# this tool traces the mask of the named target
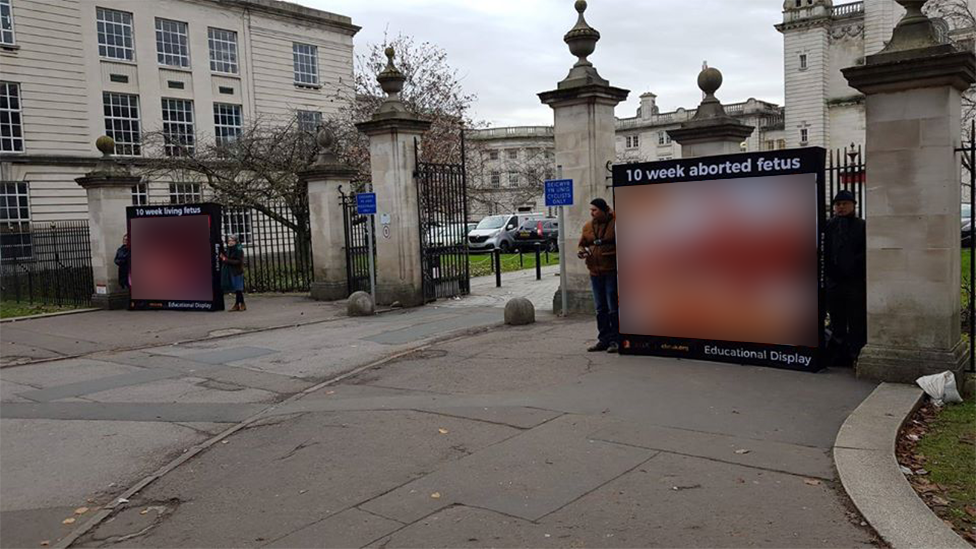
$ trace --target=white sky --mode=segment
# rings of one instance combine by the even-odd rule
[[[783,104],[782,37],[772,26],[781,20],[782,0],[590,0],[586,20],[603,35],[590,59],[611,85],[631,90],[630,99],[615,110],[618,117],[634,117],[641,92],[654,91],[662,111],[696,107],[702,97],[695,82],[703,61],[723,71],[725,82],[717,95],[725,103],[741,102],[751,97]],[[577,21],[572,0],[291,0],[307,6],[349,16],[362,29],[355,37],[356,48],[382,42],[384,33],[411,35],[417,42],[430,41],[446,50],[449,63],[459,70],[465,90],[478,96],[473,116],[494,126],[552,124],[552,110],[539,102],[536,93],[553,89],[576,61],[561,38]]]

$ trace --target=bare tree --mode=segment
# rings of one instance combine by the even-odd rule
[[[310,166],[317,148],[312,132],[299,130],[296,115],[285,119],[259,119],[245,122],[238,135],[217,140],[212,136],[199,136],[190,144],[184,137],[156,131],[145,134],[143,140],[150,153],[141,165],[140,174],[150,180],[204,182],[216,201],[229,206],[254,208],[269,218],[296,232],[296,243],[303,245],[308,242],[308,208],[307,189],[298,175]],[[287,208],[288,214],[272,206],[276,203],[283,203]]]
[[[514,159],[506,157],[507,150],[492,149],[482,140],[472,139],[467,151],[468,181],[468,197],[473,209],[495,213],[505,213],[514,212],[518,208],[539,198],[543,193],[543,180],[552,178],[554,173],[554,161],[548,148],[541,146],[520,147],[518,158]],[[492,153],[499,156],[495,159],[491,158]]]

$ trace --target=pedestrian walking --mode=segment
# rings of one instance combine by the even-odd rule
[[[578,258],[584,259],[590,274],[591,284],[596,311],[598,330],[598,340],[596,344],[588,348],[589,352],[605,351],[613,353],[619,352],[619,327],[618,296],[614,214],[605,200],[597,197],[590,204],[591,220],[584,225],[578,247]]]
[[[225,292],[233,291],[235,295],[235,304],[230,310],[231,312],[247,310],[244,300],[244,252],[236,235],[228,235],[224,251],[220,254],[222,285]]]
[[[826,225],[824,251],[827,310],[830,320],[830,337],[828,343],[828,354],[835,366],[850,367],[854,365],[862,348],[866,343],[866,241],[865,222],[855,215],[856,198],[849,190],[842,190],[832,199],[833,216]]]
[[[117,250],[114,261],[118,268],[118,282],[123,289],[129,289],[131,284],[130,275],[131,253],[129,235],[125,234],[123,237],[123,243]]]

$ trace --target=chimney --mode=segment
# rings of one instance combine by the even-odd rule
[[[647,119],[654,115],[659,114],[659,109],[656,104],[656,94],[649,92],[640,95],[640,107],[639,109],[641,118]]]

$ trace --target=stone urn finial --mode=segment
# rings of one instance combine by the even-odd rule
[[[924,14],[923,9],[928,0],[896,0],[906,11],[905,15],[897,24],[892,34],[892,38],[880,53],[882,54],[899,52],[916,49],[938,46],[943,42],[933,20]]]
[[[381,86],[384,92],[388,94],[387,101],[399,101],[399,94],[406,79],[405,75],[394,65],[395,50],[391,47],[387,47],[384,52],[388,60],[386,66],[382,72],[378,75],[377,79]]]
[[[584,15],[587,5],[586,0],[577,0],[575,3],[575,8],[579,15],[577,22],[573,28],[565,34],[564,40],[569,47],[571,53],[579,58],[574,67],[589,67],[593,64],[586,58],[595,51],[595,47],[600,38],[600,33],[586,22]]]

